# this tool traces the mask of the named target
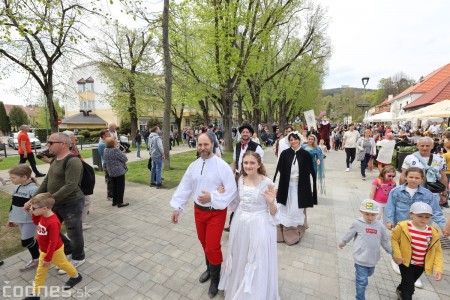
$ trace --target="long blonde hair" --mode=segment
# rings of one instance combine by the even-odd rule
[[[257,161],[260,166],[257,171],[259,175],[260,174],[266,176],[267,174],[266,170],[262,162],[261,156],[257,153],[253,151],[249,151],[245,152],[242,158],[241,166],[241,170],[240,175],[245,176],[249,175],[244,171],[243,162],[245,157],[247,156],[251,156],[255,157]]]

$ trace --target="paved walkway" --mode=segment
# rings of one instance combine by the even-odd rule
[[[197,279],[204,268],[204,259],[199,241],[197,240],[193,218],[192,200],[181,219],[179,225],[170,224],[171,209],[168,203],[174,190],[157,190],[148,186],[131,183],[126,184],[126,201],[131,203],[129,207],[118,209],[106,200],[106,186],[98,176],[89,219],[94,228],[85,231],[85,239],[87,262],[78,269],[85,277],[76,290],[72,290],[71,299],[209,299],[207,295],[208,284],[200,284]],[[327,193],[319,198],[319,205],[309,210],[308,217],[310,226],[300,244],[294,246],[278,245],[280,295],[282,299],[354,299],[354,272],[351,243],[342,251],[336,246],[350,225],[353,219],[359,215],[358,208],[359,202],[368,196],[371,182],[376,176],[376,172],[368,173],[368,180],[363,182],[356,167],[349,173],[344,172],[344,153],[332,151],[326,159]],[[395,288],[401,278],[391,270],[389,257],[384,252],[375,273],[370,279],[366,299],[396,299]],[[5,265],[0,268],[0,285],[4,285],[0,299],[8,299],[5,290],[11,292],[10,286],[21,287],[30,285],[34,276],[34,272],[22,273],[18,270],[30,256],[26,251],[5,260]],[[444,250],[445,280],[439,283],[427,276],[422,276],[424,288],[416,291],[415,299],[450,299],[450,251]],[[59,276],[53,268],[47,278],[47,285],[60,286],[67,280],[67,276]],[[270,176],[273,176],[276,161],[271,149],[267,149],[264,160]],[[228,234],[224,233],[222,240],[223,249],[226,254],[228,244]],[[176,147],[173,153],[190,149],[186,147]],[[448,218],[450,213],[448,209],[444,212]],[[130,161],[135,156],[131,152]],[[216,299],[224,299],[221,294]],[[5,171],[1,171],[0,175],[4,176]]]

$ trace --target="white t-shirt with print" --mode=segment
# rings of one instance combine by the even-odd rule
[[[424,170],[424,166],[415,155],[416,154],[411,154],[407,156],[406,156],[402,165],[402,169],[407,169],[411,167],[418,167]],[[444,158],[440,156],[435,154],[430,154],[433,155],[433,159],[431,165],[434,169],[435,168],[438,172],[447,170],[447,167],[446,162]],[[429,158],[429,157],[427,158],[423,158],[428,164]]]

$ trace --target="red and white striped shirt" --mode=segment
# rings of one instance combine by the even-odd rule
[[[418,266],[424,266],[425,257],[427,250],[432,238],[432,232],[431,227],[427,225],[425,229],[422,230],[417,228],[410,222],[407,222],[408,228],[411,238],[411,245],[412,251],[411,264]]]

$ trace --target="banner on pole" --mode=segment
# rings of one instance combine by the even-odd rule
[[[308,129],[309,131],[311,127],[315,127],[313,128],[317,129],[317,126],[315,117],[314,110],[309,110],[304,112],[305,119],[307,124]]]

